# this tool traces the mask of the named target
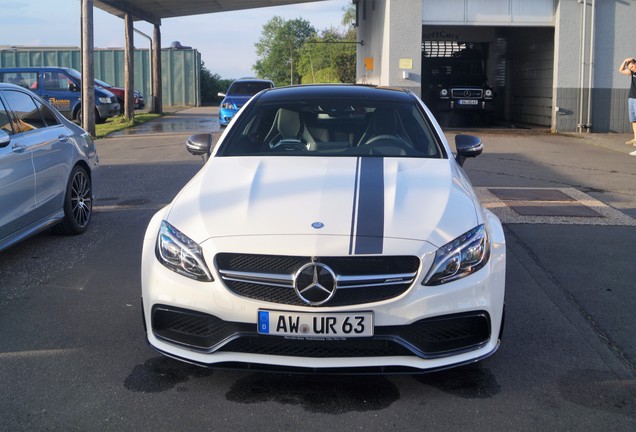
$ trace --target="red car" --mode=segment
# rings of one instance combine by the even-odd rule
[[[100,87],[106,89],[114,94],[117,98],[120,105],[120,112],[123,113],[124,107],[125,89],[120,87],[115,87],[101,80],[95,79],[95,84]],[[135,109],[143,109],[145,106],[144,98],[140,91],[136,90],[133,90],[134,94],[134,105]]]

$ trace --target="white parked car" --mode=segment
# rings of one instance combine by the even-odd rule
[[[376,372],[433,370],[477,361],[494,353],[499,346],[504,317],[506,243],[499,219],[481,206],[461,166],[465,158],[479,155],[483,147],[477,136],[457,135],[455,156],[428,108],[410,91],[363,86],[323,85],[279,88],[260,92],[242,109],[212,151],[210,134],[193,135],[186,144],[190,152],[210,157],[201,170],[168,205],[151,219],[144,240],[142,263],[143,311],[148,341],[159,353],[203,366],[246,366],[268,369],[282,367],[318,371],[348,370]]]

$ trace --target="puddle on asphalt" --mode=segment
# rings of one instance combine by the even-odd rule
[[[238,379],[226,395],[227,401],[250,404],[272,401],[288,405],[299,406],[309,412],[335,415],[351,412],[375,411],[385,409],[400,398],[399,389],[384,376],[365,376],[285,375],[277,374],[258,373]]]
[[[498,394],[501,390],[501,388],[492,372],[476,364],[429,374],[416,375],[415,378],[420,383],[434,387],[446,393],[466,399],[483,399],[490,398]]]
[[[571,370],[559,380],[559,391],[563,399],[583,407],[615,414],[621,414],[636,419],[636,380],[621,380],[609,371],[589,370]]]
[[[166,357],[157,357],[148,360],[143,364],[136,366],[124,382],[124,387],[129,390],[134,392],[157,393],[173,389],[178,385],[193,378],[201,378],[211,376],[214,371],[207,369],[176,361]]]

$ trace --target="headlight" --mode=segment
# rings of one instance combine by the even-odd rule
[[[226,102],[221,104],[221,108],[228,109],[234,109],[234,105],[232,103],[228,103]]]
[[[492,98],[493,96],[493,91],[491,89],[487,89],[485,92],[485,97],[488,98]]]
[[[110,104],[111,102],[111,98],[109,97],[102,97],[98,98],[99,102],[103,104]]]
[[[447,89],[442,89],[440,92],[440,97],[447,98],[449,93]]]
[[[161,263],[168,268],[184,276],[201,281],[212,281],[213,279],[204,259],[201,247],[187,236],[165,221],[162,221],[157,240],[156,251],[156,256]]]
[[[489,246],[487,234],[484,225],[480,225],[458,237],[437,250],[434,262],[428,274],[424,280],[422,285],[437,285],[449,282],[469,275],[480,269],[487,263],[489,256]]]

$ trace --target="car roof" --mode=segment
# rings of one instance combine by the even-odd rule
[[[72,69],[67,67],[45,66],[29,66],[27,67],[4,67],[0,68],[0,71],[6,72],[21,71],[42,71],[42,70],[46,71],[67,70]]]
[[[232,82],[241,82],[245,81],[258,82],[263,82],[272,83],[272,81],[267,79],[263,79],[247,77],[243,77],[235,80]]]
[[[309,84],[307,85],[301,85],[275,88],[266,90],[260,95],[259,99],[266,101],[272,101],[289,99],[310,98],[359,98],[380,99],[390,102],[412,102],[413,94],[409,91],[401,88],[391,87],[379,87],[366,85],[346,84]]]
[[[6,83],[0,82],[0,89],[19,89],[32,94],[32,92],[28,89],[24,88],[26,87],[21,86],[11,83]]]

